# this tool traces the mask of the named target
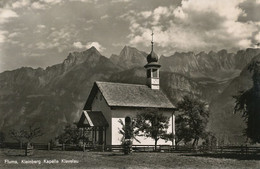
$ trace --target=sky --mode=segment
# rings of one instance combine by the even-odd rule
[[[260,42],[260,0],[0,0],[0,72],[16,69],[22,67],[45,67],[60,63],[68,56],[69,52],[82,51],[94,46],[99,50],[102,55],[109,57],[113,54],[119,54],[122,49],[125,45],[131,46],[148,53],[150,52],[151,33],[154,32],[154,36],[155,52],[159,55],[169,56],[177,52],[185,52],[190,51],[197,52],[204,51],[208,52],[212,50],[217,51],[223,49],[233,52],[242,49],[259,47],[256,44]]]

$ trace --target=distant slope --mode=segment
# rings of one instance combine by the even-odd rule
[[[245,127],[245,123],[241,117],[241,114],[233,114],[233,109],[235,104],[235,100],[231,96],[237,95],[239,91],[242,91],[247,90],[252,87],[252,73],[250,73],[246,66],[237,78],[234,79],[217,98],[213,100],[210,106],[210,120],[211,122],[210,129],[218,135],[219,139],[223,139],[227,142],[234,142],[232,143],[245,141],[246,138],[241,135],[243,135],[243,131]],[[251,62],[256,60],[260,61],[260,55],[258,55],[253,58]]]
[[[113,73],[121,70],[108,59],[100,54],[94,47],[86,51],[71,53],[63,63],[49,67],[45,70],[41,69],[23,68],[12,71],[4,72],[0,74],[0,117],[0,129],[7,134],[10,129],[15,128],[20,128],[31,125],[41,126],[46,134],[40,139],[47,141],[51,138],[54,138],[63,128],[66,123],[71,123],[77,121],[81,112],[83,106],[90,91],[91,87],[96,80],[101,80],[106,81],[112,73]]]
[[[83,52],[71,52],[62,63],[51,66],[45,69],[40,68],[36,69],[25,67],[11,71],[7,71],[0,74],[0,130],[7,134],[10,129],[15,128],[20,128],[34,124],[42,127],[46,134],[39,140],[46,141],[55,137],[63,128],[66,123],[71,123],[77,121],[90,91],[94,81],[107,81],[131,83],[142,84],[146,84],[146,78],[144,66],[146,63],[146,58],[147,54],[135,48],[126,46],[122,50],[119,55],[113,55],[109,59],[103,56],[93,47]],[[169,57],[161,57],[159,61],[162,66],[160,74],[160,80],[161,88],[174,103],[181,99],[183,95],[188,94],[196,95],[210,103],[211,107],[211,115],[210,128],[212,131],[229,133],[240,132],[242,123],[239,115],[236,117],[230,114],[232,107],[232,97],[238,90],[250,87],[250,76],[246,69],[237,77],[241,71],[251,60],[255,56],[260,53],[260,49],[248,49],[246,50],[237,52],[236,54],[228,53],[224,50],[217,52],[206,53],[202,52],[196,55],[191,52],[185,53],[177,53]]]
[[[181,53],[176,52],[174,55],[167,57],[162,56],[159,61],[163,65],[162,70],[167,71],[180,73],[190,77],[197,78],[205,78],[205,77],[214,79],[219,80],[224,80],[231,79],[239,75],[241,71],[251,60],[255,56],[260,53],[260,49],[249,49],[245,50],[239,51],[236,54],[232,53],[228,53],[225,49],[218,52],[214,52],[212,51],[208,53],[202,52],[195,54],[193,52]]]
[[[199,81],[196,79],[191,78],[178,73],[167,72],[161,71],[160,74],[160,86],[161,88],[164,92],[170,98],[173,103],[177,103],[184,95],[189,94],[197,96],[209,102],[210,101],[218,95],[220,91],[221,91],[225,88],[228,83],[229,82],[223,82],[221,83],[217,81],[215,81],[211,79],[202,79]],[[115,82],[127,83],[136,84],[146,84],[146,77],[145,73],[146,73],[145,69],[141,67],[137,67],[131,69],[120,72],[115,73],[111,75],[110,80],[110,81]]]

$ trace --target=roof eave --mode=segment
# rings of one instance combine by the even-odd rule
[[[175,107],[151,107],[137,106],[123,106],[113,105],[109,107],[113,108],[111,109],[116,108],[129,108],[138,109],[153,108],[161,109],[174,110],[174,111],[178,109]]]

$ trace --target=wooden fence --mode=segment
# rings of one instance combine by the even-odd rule
[[[246,145],[236,146],[230,145],[232,146],[216,146],[212,147],[206,146],[199,146],[195,148],[191,146],[175,146],[175,147],[167,145],[158,145],[157,147],[157,151],[163,152],[184,153],[190,153],[194,152],[199,153],[215,153],[246,154],[256,154],[260,155],[260,147],[258,146],[252,146]],[[41,150],[49,150],[70,151],[83,151],[83,147],[73,144],[60,144],[52,145],[49,143],[34,143],[32,144],[34,148],[34,149]],[[95,146],[85,147],[85,149],[100,151],[122,151],[122,146],[120,145],[107,145],[105,146],[101,145],[97,145]],[[155,151],[155,147],[151,145],[133,145],[132,147],[133,151],[138,152],[151,152]],[[24,149],[26,146],[26,144],[15,143],[9,142],[5,142],[2,146],[3,148],[20,149]]]
[[[34,149],[41,150],[65,150],[63,151],[67,150],[70,151],[81,150],[83,149],[79,146],[74,144],[60,144],[52,145],[49,143],[32,143]],[[9,142],[5,142],[2,146],[3,148],[18,149],[23,149],[27,146],[26,145],[25,143],[20,144],[20,143]]]
[[[198,152],[209,153],[232,154],[260,154],[260,147],[258,146],[251,146],[245,145],[237,146],[231,145],[227,145],[225,146],[213,146],[215,147],[201,146],[196,147],[188,146],[176,146],[173,151],[174,152],[184,153],[187,152]]]

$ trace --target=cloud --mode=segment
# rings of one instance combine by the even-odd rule
[[[160,6],[151,11],[151,15],[143,15],[145,11],[137,12],[136,11],[130,12],[120,17],[128,20],[130,24],[129,28],[131,33],[128,36],[130,44],[136,46],[141,45],[148,46],[151,39],[151,32],[153,29],[155,34],[154,38],[156,45],[167,50],[175,51],[177,50],[182,51],[188,51],[195,50],[193,51],[210,50],[219,50],[224,48],[233,50],[245,48],[253,46],[255,32],[258,31],[259,27],[256,22],[248,21],[250,22],[239,22],[239,17],[248,15],[239,5],[246,0],[232,0],[228,1],[222,0],[182,0],[181,6]]]
[[[52,6],[63,3],[64,2],[66,1],[63,0],[41,0],[37,1],[32,1],[31,7],[32,9],[36,9],[41,10],[49,8]]]
[[[259,33],[255,35],[255,39],[259,44],[260,42],[260,32],[257,32]]]
[[[44,29],[45,31],[46,26],[42,24],[38,24],[36,27],[36,30],[35,28],[34,33],[39,33],[37,34],[43,33]]]
[[[38,42],[37,44],[36,42],[36,47],[39,49],[45,50],[43,49],[49,49],[54,48],[59,46],[61,44],[58,42],[50,43]]]
[[[14,11],[10,9],[7,9],[4,8],[0,9],[0,23],[3,23],[8,22],[9,19],[12,18],[18,17],[18,14]]]
[[[105,19],[109,17],[107,14],[102,16],[101,17],[100,19],[102,19],[100,20]]]
[[[140,13],[144,18],[147,18],[151,16],[152,14],[152,12],[150,11],[144,11]]]
[[[75,48],[84,49],[82,48],[86,49],[91,48],[93,46],[99,51],[101,52],[105,50],[105,49],[102,45],[97,42],[89,42],[85,45],[84,45],[80,42],[74,42],[73,45]]]
[[[10,33],[8,36],[8,38],[12,38],[16,37],[21,33],[19,32],[12,32],[14,33]]]
[[[173,13],[176,18],[184,19],[184,18],[188,16],[186,15],[181,7],[177,7],[173,12]]]
[[[260,3],[254,0],[246,0],[246,1],[240,4],[239,7],[244,11],[245,15],[240,16],[239,19],[239,20],[243,22],[254,21],[260,21]]]
[[[181,8],[188,13],[193,12],[209,13],[213,12],[218,14],[219,15],[228,19],[236,20],[237,19],[239,15],[243,13],[243,10],[237,6],[246,0],[231,0],[227,1],[223,0],[209,0],[211,1],[203,0],[183,0]]]
[[[112,43],[112,46],[117,47],[122,47],[126,44],[120,43]]]
[[[46,26],[41,24],[37,25],[38,30],[39,29],[43,29],[47,27]]]
[[[132,0],[113,0],[110,2],[115,3],[126,2],[130,2]]]
[[[95,3],[95,4],[99,1],[97,0],[70,0],[68,1],[74,2],[79,1],[77,2],[82,2],[85,3],[83,2],[90,3]]]
[[[86,44],[86,48],[91,48],[93,46],[99,51],[101,52],[105,50],[107,48],[105,48],[100,44],[97,42],[90,42]]]
[[[247,39],[243,39],[239,41],[238,44],[239,46],[243,48],[247,48],[253,45],[251,45],[251,40]]]
[[[43,4],[39,2],[33,2],[31,6],[33,9],[46,9],[46,5]]]
[[[49,4],[57,4],[62,2],[62,0],[39,0],[42,2]]]
[[[84,48],[84,45],[80,42],[74,42],[73,45],[75,48],[81,48],[79,49]]]
[[[29,5],[30,4],[30,0],[21,0],[19,1],[20,0],[17,1],[11,4],[13,5],[11,5],[14,9],[18,8],[22,8]]]
[[[0,44],[5,42],[6,36],[4,35],[8,33],[9,32],[5,31],[0,30]]]
[[[10,9],[3,8],[1,9],[0,7],[0,25],[9,22],[11,18],[14,18],[19,17],[17,13],[14,11]],[[6,39],[6,35],[8,32],[8,31],[3,29],[2,27],[0,30],[0,43],[4,43]]]
[[[170,8],[166,7],[162,7],[160,6],[156,8],[153,12],[154,23],[152,24],[157,24],[160,19],[162,16],[166,17],[170,16],[171,13]]]

